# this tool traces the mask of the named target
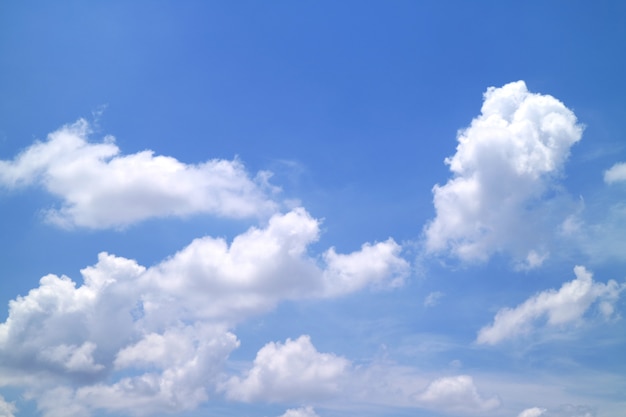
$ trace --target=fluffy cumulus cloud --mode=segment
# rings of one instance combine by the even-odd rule
[[[290,409],[280,416],[281,417],[319,417],[312,407],[308,406],[308,407],[299,408],[295,409]]]
[[[529,92],[523,80],[499,88],[491,87],[485,93],[481,114],[472,121],[469,127],[459,132],[456,153],[445,160],[453,175],[446,184],[433,187],[436,216],[424,229],[426,249],[431,253],[449,253],[464,261],[484,261],[497,252],[508,252],[516,259],[519,268],[539,267],[548,253],[542,242],[544,232],[548,233],[564,220],[563,203],[558,186],[558,179],[573,144],[580,140],[583,130],[572,111],[554,97]]]
[[[82,119],[73,124],[64,126],[49,135],[46,141],[33,144],[12,160],[0,162],[0,185],[10,189],[34,185],[42,186],[50,193],[60,198],[62,202],[61,208],[49,210],[46,214],[47,220],[62,227],[78,226],[92,228],[122,227],[151,217],[184,216],[201,213],[238,218],[265,215],[275,212],[276,206],[268,196],[267,173],[263,172],[251,179],[239,160],[212,160],[196,165],[188,165],[168,156],[156,156],[148,150],[128,155],[122,155],[112,136],[107,136],[102,143],[89,143],[90,125]]]
[[[42,278],[38,287],[10,302],[8,318],[0,326],[0,370],[2,384],[27,387],[44,415],[86,416],[98,409],[140,415],[166,411],[172,412],[194,408],[216,395],[216,387],[222,383],[223,364],[239,343],[232,331],[235,325],[251,315],[266,312],[284,299],[336,296],[368,287],[395,286],[408,272],[408,264],[400,258],[400,247],[392,240],[366,245],[351,254],[338,254],[332,249],[317,259],[307,254],[307,247],[318,238],[319,224],[303,209],[274,215],[264,227],[254,227],[230,241],[209,237],[197,239],[177,253],[152,267],[145,267],[130,259],[101,252],[96,264],[81,270],[83,282],[79,285],[67,276],[47,275]],[[328,394],[335,389],[336,379],[349,364],[345,359],[316,352],[307,337],[282,344],[270,344],[259,353],[253,369],[244,380],[231,379],[228,392],[240,398],[256,398],[264,389],[271,398]],[[351,262],[366,253],[372,269],[359,269]]]
[[[609,184],[617,182],[626,182],[626,163],[617,163],[612,167],[604,172],[604,181]]]
[[[418,402],[426,407],[458,413],[470,413],[480,411],[487,411],[495,409],[501,404],[497,397],[493,397],[485,398],[480,395],[474,383],[473,378],[467,375],[458,375],[460,376],[446,377],[437,379],[430,383],[426,390],[417,396]]]
[[[342,381],[350,365],[350,361],[332,354],[318,352],[311,342],[309,336],[302,336],[295,340],[288,339],[284,344],[272,342],[266,345],[258,352],[253,366],[243,378],[233,377],[224,385],[228,398],[244,401],[256,401],[287,402],[307,400],[318,400],[339,394]]]
[[[591,273],[581,266],[575,266],[574,271],[576,278],[570,282],[564,283],[559,290],[547,290],[533,296],[515,308],[503,308],[496,314],[493,323],[481,329],[477,338],[477,343],[494,345],[503,341],[526,335],[533,331],[536,325],[545,320],[545,325],[554,329],[580,321],[592,305],[597,305],[600,315],[609,319],[614,313],[614,305],[625,286],[611,280],[605,284],[594,281]]]

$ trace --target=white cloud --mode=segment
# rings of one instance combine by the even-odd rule
[[[518,416],[519,417],[538,417],[542,415],[546,412],[546,409],[542,408],[534,407],[533,408],[529,408],[522,411]]]
[[[469,413],[479,411],[488,411],[496,408],[501,404],[497,397],[484,398],[479,394],[472,377],[465,375],[440,378],[430,383],[424,392],[418,395],[417,399],[419,403],[429,408],[433,408],[450,412],[456,412]]]
[[[333,249],[319,258],[309,256],[307,249],[319,236],[319,223],[300,207],[288,213],[274,215],[264,228],[253,227],[230,241],[209,237],[197,239],[177,253],[154,266],[147,268],[129,259],[101,253],[96,264],[81,270],[83,281],[80,285],[65,276],[48,275],[41,278],[39,286],[10,302],[8,318],[0,326],[0,372],[3,384],[28,387],[46,415],[87,415],[98,409],[139,415],[166,410],[174,412],[193,408],[211,397],[223,372],[223,363],[240,342],[228,329],[250,316],[268,311],[283,299],[335,297],[372,285],[376,287],[393,286],[408,273],[408,263],[399,256],[400,247],[392,241],[365,245],[351,254],[337,254]],[[268,365],[260,374],[267,375],[275,370],[262,353],[273,349],[289,361],[289,367],[278,371],[281,377],[288,377],[290,372],[297,372],[301,385],[293,381],[282,395],[316,393],[321,395],[334,390],[335,378],[349,362],[329,354],[317,353],[306,337],[280,345],[269,345],[259,355],[259,366]],[[360,268],[354,263],[361,259],[368,268]],[[252,378],[240,383],[250,387]],[[63,388],[54,395],[50,389]]]
[[[497,88],[491,87],[485,92],[481,115],[473,120],[470,126],[459,133],[456,154],[445,161],[454,176],[444,185],[437,185],[433,188],[436,217],[424,228],[426,249],[430,253],[449,253],[464,261],[484,261],[497,252],[509,252],[516,259],[528,259],[522,266],[528,268],[539,266],[546,255],[541,245],[542,237],[561,222],[567,213],[562,211],[563,201],[555,205],[559,198],[557,179],[569,154],[570,147],[582,137],[582,128],[577,122],[574,114],[559,101],[551,96],[530,93],[522,80]]]
[[[317,400],[335,395],[340,392],[341,382],[347,372],[350,365],[350,361],[332,354],[318,352],[312,344],[309,336],[304,335],[295,340],[288,339],[284,344],[271,342],[266,345],[258,352],[253,366],[243,378],[233,376],[224,386],[228,398],[244,401],[266,401],[270,402],[285,401],[306,401]]]
[[[595,282],[592,278],[592,274],[581,266],[575,266],[574,271],[576,279],[563,284],[559,291],[547,290],[533,296],[515,308],[502,308],[496,315],[492,324],[484,327],[478,332],[477,343],[494,345],[503,341],[525,335],[533,331],[537,322],[542,319],[547,319],[545,326],[556,327],[578,322],[594,303],[598,304],[599,311],[606,319],[613,315],[614,305],[624,287],[613,280],[609,280],[606,284]]]
[[[606,183],[611,184],[615,182],[619,182],[626,181],[626,163],[617,163],[609,169],[604,172],[604,180]]]
[[[5,401],[4,396],[3,398],[0,394],[0,417],[15,417],[15,413],[17,412],[17,409],[13,403]]]
[[[424,301],[424,306],[427,307],[431,307],[436,306],[439,302],[439,301],[444,295],[444,293],[439,291],[435,291],[428,294]]]
[[[48,135],[47,141],[33,144],[11,161],[0,161],[0,186],[11,188],[39,185],[62,200],[62,207],[46,212],[46,220],[63,227],[77,226],[95,228],[123,227],[152,217],[185,216],[200,213],[207,213],[225,217],[239,218],[271,214],[276,210],[276,204],[271,201],[266,193],[268,173],[262,172],[254,179],[250,178],[239,160],[212,160],[196,165],[187,165],[171,157],[154,155],[151,150],[122,156],[112,137],[108,136],[100,143],[89,143],[90,126],[85,120],[81,119],[72,125],[67,125]]]
[[[224,240],[207,237],[195,240],[188,246],[146,274],[146,280],[159,287],[143,298],[143,305],[147,321],[155,317],[160,321],[172,317],[201,318],[216,318],[235,322],[251,315],[269,310],[281,299],[293,299],[307,297],[333,297],[356,291],[368,286],[394,287],[408,275],[409,265],[399,254],[401,248],[393,240],[365,245],[358,251],[347,254],[336,254],[332,248],[323,255],[324,264],[321,269],[316,259],[307,256],[306,247],[318,239],[320,224],[303,209],[297,208],[286,214],[273,216],[265,229],[253,228],[235,238],[229,246]]]
[[[408,271],[408,263],[398,256],[402,248],[391,239],[374,245],[364,244],[360,251],[347,254],[337,254],[332,247],[323,255],[327,266],[324,276],[326,292],[331,295],[338,295],[353,292],[369,285],[380,285],[394,287],[402,285]]]
[[[283,414],[279,417],[319,417],[312,407],[308,406],[306,407],[294,409],[289,409]]]

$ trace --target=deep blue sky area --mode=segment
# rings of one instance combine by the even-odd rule
[[[339,1],[115,1],[3,2],[0,10],[0,307],[0,417],[190,416],[309,417],[370,416],[617,417],[626,406],[624,296],[626,274],[626,3],[621,1]]]

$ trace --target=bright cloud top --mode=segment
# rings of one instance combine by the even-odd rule
[[[515,308],[505,308],[498,311],[492,324],[480,329],[476,343],[494,345],[506,340],[522,336],[532,332],[536,323],[541,319],[547,319],[546,326],[554,327],[562,326],[579,321],[592,305],[597,303],[601,315],[606,318],[610,318],[614,312],[614,305],[625,286],[611,280],[605,284],[596,282],[592,279],[592,274],[581,266],[575,266],[574,271],[576,279],[563,284],[558,291],[548,290],[535,295]]]
[[[285,402],[316,400],[336,394],[340,391],[340,382],[350,365],[350,361],[332,354],[318,352],[311,342],[309,336],[304,335],[295,340],[288,339],[284,344],[278,343],[268,343],[257,353],[253,368],[249,370],[244,378],[232,377],[225,386],[228,398],[243,401],[258,401]]]
[[[271,214],[277,207],[268,197],[266,190],[268,173],[262,171],[255,179],[251,179],[239,161],[212,160],[196,165],[187,165],[171,157],[154,155],[151,150],[122,156],[112,136],[107,136],[102,143],[89,143],[90,126],[83,118],[73,124],[67,125],[48,135],[47,142],[36,142],[11,161],[0,161],[0,185],[9,188],[18,188],[36,184],[42,186],[50,193],[62,199],[62,207],[46,212],[46,220],[63,227],[78,226],[92,228],[122,227],[151,217],[182,216],[201,213],[238,218]]]
[[[0,367],[4,384],[27,387],[37,394],[38,405],[46,416],[63,415],[84,416],[97,409],[142,415],[160,412],[192,409],[208,399],[217,386],[224,362],[240,342],[229,329],[251,315],[266,312],[282,300],[317,297],[333,297],[370,286],[397,285],[408,273],[408,263],[398,256],[401,249],[393,240],[364,246],[361,250],[348,254],[338,254],[332,249],[319,259],[308,256],[306,247],[317,239],[320,224],[303,209],[295,209],[289,213],[273,215],[265,228],[253,228],[234,238],[230,245],[225,240],[208,237],[197,239],[180,251],[157,265],[147,268],[129,259],[101,253],[97,264],[81,270],[84,283],[78,285],[66,276],[47,275],[27,295],[11,301],[7,320],[0,325]],[[307,337],[283,344],[270,344],[260,351],[250,376],[238,383],[232,379],[228,390],[238,397],[253,398],[275,388],[275,395],[323,393],[333,389],[332,381],[348,364],[344,359],[316,352]],[[362,258],[364,253],[370,258],[373,271],[355,268],[352,261]],[[288,379],[302,384],[290,383],[291,392],[281,388]]]
[[[529,92],[523,80],[499,88],[491,87],[486,91],[480,116],[476,117],[469,127],[459,133],[456,154],[444,160],[454,176],[444,186],[436,185],[433,189],[436,218],[425,227],[426,249],[432,253],[448,252],[464,261],[486,261],[494,252],[504,251],[512,253],[521,263],[518,267],[529,268],[539,266],[545,258],[536,239],[542,229],[550,229],[563,220],[548,221],[554,208],[547,194],[556,190],[556,180],[569,154],[571,146],[581,139],[583,128],[577,122],[575,114],[554,97]]]

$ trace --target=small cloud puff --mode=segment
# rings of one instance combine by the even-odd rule
[[[542,408],[535,407],[527,409],[526,409],[521,412],[518,416],[519,417],[538,417],[542,415],[546,412],[546,409]]]
[[[606,171],[605,170],[604,176],[604,180],[607,184],[611,184],[617,182],[622,182],[626,181],[626,163],[617,163],[612,167]]]
[[[439,291],[435,291],[428,294],[424,301],[424,306],[427,307],[431,307],[436,306],[439,302],[439,301],[444,295],[444,293]]]

